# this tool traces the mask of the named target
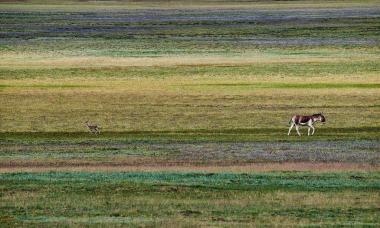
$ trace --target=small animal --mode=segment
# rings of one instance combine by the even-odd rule
[[[299,136],[301,136],[300,132],[299,131],[299,126],[308,126],[308,135],[310,135],[310,129],[312,129],[312,131],[311,135],[314,135],[315,129],[316,128],[312,125],[316,122],[319,121],[323,123],[326,122],[326,119],[322,113],[317,113],[319,114],[314,114],[310,116],[294,115],[289,122],[290,126],[288,133],[289,136],[293,127],[295,126],[296,128],[296,130]]]
[[[100,134],[100,129],[101,127],[99,125],[95,124],[90,124],[89,121],[86,121],[85,124],[91,133],[96,134]]]

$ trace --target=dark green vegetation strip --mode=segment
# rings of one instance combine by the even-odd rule
[[[293,225],[322,224],[349,224],[374,225],[379,224],[379,211],[378,204],[380,184],[380,173],[336,173],[314,174],[306,172],[281,172],[252,174],[210,173],[144,173],[140,172],[124,173],[98,173],[80,172],[74,173],[52,172],[50,173],[22,173],[0,174],[0,222],[5,225],[56,225],[77,226],[90,225],[109,226],[123,224],[160,226],[203,225],[214,226],[227,225],[278,224],[278,219],[283,224]]]
[[[104,140],[113,141],[164,141],[164,142],[179,141],[195,142],[204,141],[229,141],[233,142],[244,141],[310,141],[327,140],[332,141],[362,139],[379,139],[380,127],[363,127],[359,128],[337,128],[319,129],[318,134],[311,137],[299,137],[294,135],[290,136],[286,135],[288,129],[268,128],[236,129],[220,129],[210,130],[206,129],[190,130],[166,131],[138,131],[116,132],[103,132],[99,135],[95,135],[84,132],[4,132],[0,133],[0,140],[12,142],[26,142],[30,143],[42,141],[68,141],[77,142],[89,140],[100,141]]]
[[[144,172],[140,173],[136,172],[126,173],[89,173],[81,172],[69,173],[51,172],[49,173],[20,173],[0,174],[0,179],[2,183],[2,190],[10,190],[8,185],[13,185],[17,182],[21,188],[29,185],[29,189],[32,190],[39,185],[49,184],[61,187],[84,185],[91,187],[114,184],[135,183],[141,183],[154,186],[158,185],[181,186],[196,188],[201,188],[227,190],[272,190],[283,189],[305,191],[315,191],[338,190],[348,189],[355,190],[380,190],[380,173],[337,173],[319,174],[299,172],[281,172],[254,174],[213,173],[156,173]]]

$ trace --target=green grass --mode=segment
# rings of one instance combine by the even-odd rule
[[[373,5],[379,1],[355,1],[351,2],[341,1],[319,2],[315,4],[323,7],[321,12],[308,1],[299,11],[301,18],[289,20],[280,18],[289,13],[281,10],[282,6],[297,8],[298,1],[290,2],[265,3],[272,6],[265,11],[255,8],[263,3],[254,2],[250,3],[234,2],[238,9],[229,3],[223,15],[232,17],[228,20],[220,20],[220,10],[216,5],[228,3],[225,1],[207,2],[211,7],[204,9],[196,9],[197,4],[202,6],[202,1],[183,5],[189,9],[180,13],[174,9],[166,9],[166,5],[161,2],[155,3],[162,6],[163,11],[159,11],[155,17],[145,19],[140,16],[145,13],[149,16],[149,1],[146,9],[129,8],[127,4],[101,11],[93,8],[96,3],[80,4],[73,8],[70,4],[51,4],[44,7],[40,5],[30,4],[1,4],[0,8],[4,11],[1,16],[2,21],[0,37],[3,39],[0,48],[5,53],[11,53],[58,56],[72,56],[155,57],[174,55],[217,55],[238,56],[243,53],[272,49],[294,48],[299,50],[312,48],[316,46],[332,49],[337,48],[349,49],[356,48],[355,53],[360,53],[361,48],[374,49],[378,52],[379,32],[379,17],[375,15],[367,15],[366,7],[376,9]],[[341,4],[339,10],[365,11],[362,15],[344,16],[340,15],[335,17],[333,12],[326,12],[322,10],[337,7],[336,2]],[[102,24],[96,23],[99,18],[108,18],[107,22]],[[280,41],[293,41],[297,42],[283,45]],[[252,15],[258,15],[260,19],[252,19]],[[100,8],[108,4],[98,3]],[[136,20],[124,20],[129,16]],[[144,5],[146,2],[131,4]]]
[[[119,224],[142,225],[210,225],[214,226],[275,224],[281,221],[283,225],[327,224],[344,225],[351,224],[374,225],[379,223],[378,201],[380,184],[378,173],[331,173],[323,174],[301,173],[259,173],[255,174],[205,173],[53,173],[28,173],[0,174],[2,224],[33,225],[64,225],[77,226],[94,224],[115,226]]]
[[[329,140],[329,141],[350,140],[363,140],[378,139],[379,127],[365,127],[363,128],[337,128],[319,129],[318,134],[311,137],[301,137],[295,136],[295,131],[291,137],[287,136],[287,129],[262,128],[242,129],[217,129],[211,130],[199,129],[195,130],[161,131],[141,131],[119,132],[104,132],[99,135],[92,135],[86,132],[48,132],[44,133],[34,132],[17,132],[19,133],[6,132],[0,133],[0,138],[4,142],[24,143],[63,142],[76,143],[89,141],[110,142],[178,142],[198,142],[202,141],[207,142],[284,142],[310,141]],[[305,129],[301,132],[305,133]]]
[[[0,3],[0,171],[0,226],[34,227],[57,226],[81,227],[86,226],[232,227],[253,226],[375,226],[380,225],[380,175],[378,171],[380,130],[380,96],[379,1],[223,1],[107,1],[101,2],[31,0],[26,2]],[[309,114],[323,112],[328,120],[325,125],[316,124],[316,134],[310,138],[302,128],[303,137],[287,136],[288,120],[295,114]],[[283,170],[313,170],[317,172],[277,172],[255,173],[250,165]],[[101,135],[89,135],[84,124],[85,120],[102,125]],[[73,172],[45,172],[50,170],[68,170]],[[145,172],[116,172],[129,169]]]
[[[122,82],[116,86],[107,86],[107,82],[99,82],[90,86],[65,88],[53,86],[9,87],[3,88],[2,95],[5,104],[2,108],[1,120],[2,124],[1,132],[82,132],[87,131],[83,123],[87,120],[100,124],[105,132],[134,132],[203,130],[217,131],[225,129],[261,129],[272,128],[276,129],[277,135],[282,131],[286,132],[290,118],[295,114],[309,114],[324,112],[327,119],[326,125],[316,127],[326,134],[331,134],[335,128],[353,128],[360,132],[368,128],[379,126],[379,121],[376,117],[379,110],[379,100],[377,84],[366,85],[373,88],[360,88],[363,84],[356,83],[351,85],[334,83],[319,85],[326,88],[313,89],[314,93],[309,93],[311,85],[269,83],[269,88],[257,88],[253,86],[181,86],[176,80],[169,82],[136,83],[132,81]],[[357,137],[353,129],[351,137]],[[267,84],[260,82],[259,87]]]
[[[52,78],[56,79],[83,78],[102,78],[135,79],[149,78],[156,79],[169,79],[174,77],[193,78],[214,78],[239,77],[242,79],[248,79],[255,77],[265,79],[266,77],[305,78],[311,77],[316,78],[320,77],[324,78],[333,75],[337,77],[352,75],[366,77],[379,74],[379,61],[374,60],[364,61],[353,61],[347,60],[313,63],[315,62],[301,63],[255,63],[243,65],[237,64],[205,65],[207,66],[197,65],[181,66],[131,67],[115,66],[95,67],[59,68],[37,69],[33,68],[25,69],[18,69],[14,67],[10,69],[5,66],[0,69],[0,79],[16,79],[20,80],[25,79],[47,79]],[[319,80],[314,83],[321,83]]]
[[[78,184],[88,184],[90,189],[93,182],[94,187],[98,186],[102,186],[102,181],[105,185],[114,184],[122,184],[125,182],[129,183],[166,186],[172,186],[221,190],[262,190],[271,191],[276,190],[327,191],[331,190],[338,191],[347,189],[361,191],[361,190],[374,191],[380,190],[380,173],[334,173],[320,174],[296,172],[249,174],[217,173],[153,173],[146,172],[138,173],[129,172],[125,173],[80,173],[82,172],[68,173],[51,172],[47,173],[22,173],[0,174],[3,184],[13,183],[19,181],[36,185],[42,185],[48,183],[54,184],[58,187],[65,186],[69,183]],[[2,190],[11,190],[11,188],[4,185]],[[34,190],[32,185],[30,190]]]

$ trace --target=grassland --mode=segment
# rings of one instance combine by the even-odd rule
[[[169,226],[255,226],[259,225],[320,226],[379,226],[380,114],[380,1],[219,1],[131,2],[39,1],[34,1],[0,3],[0,226]],[[302,129],[303,136],[287,135],[288,122],[293,113],[310,114],[323,111],[327,119],[327,124],[316,124],[316,136],[306,136],[306,130]],[[99,135],[90,135],[84,125],[85,120],[100,124],[103,132]]]
[[[125,225],[136,226],[222,226],[267,225],[311,225],[376,226],[379,222],[379,207],[378,209],[380,183],[378,174],[358,173],[341,174],[337,173],[323,174],[301,173],[231,174],[197,173],[84,173],[53,173],[22,173],[1,175],[2,208],[1,223],[22,226],[44,225],[49,226],[98,226],[102,224],[109,226]]]

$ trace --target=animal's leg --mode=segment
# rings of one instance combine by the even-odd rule
[[[311,127],[313,131],[312,130],[312,135],[314,135],[315,129],[315,128],[312,124]]]
[[[294,123],[292,123],[289,129],[288,134],[289,136],[290,134],[290,133],[293,127],[294,127]]]
[[[294,125],[296,126],[296,130],[299,136],[301,136],[301,135],[299,131],[299,126],[298,125]]]
[[[310,134],[310,129],[312,128],[308,127],[308,137]]]

